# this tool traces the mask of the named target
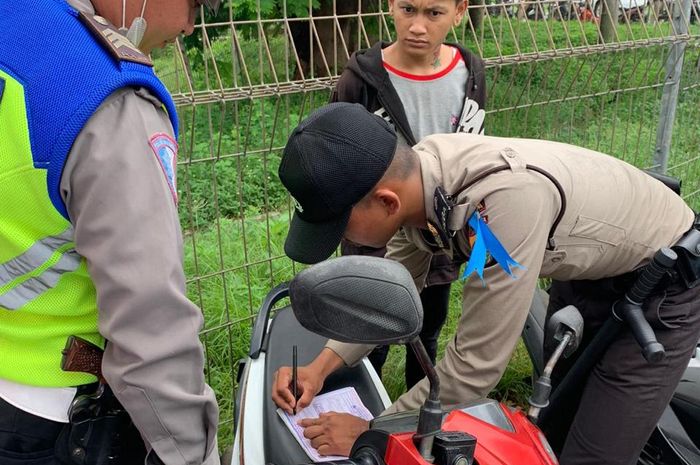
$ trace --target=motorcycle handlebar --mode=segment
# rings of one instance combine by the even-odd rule
[[[677,259],[676,253],[669,248],[662,248],[655,255],[651,261],[636,280],[631,290],[625,295],[625,299],[621,302],[616,312],[619,319],[625,321],[629,326],[636,340],[642,349],[643,355],[648,362],[653,363],[661,361],[665,356],[665,349],[656,339],[655,333],[644,316],[641,306],[643,302],[653,291],[668,270],[674,266]]]

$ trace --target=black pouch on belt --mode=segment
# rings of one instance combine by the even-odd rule
[[[678,255],[678,260],[676,264],[676,268],[680,277],[687,288],[693,288],[700,284],[700,230],[696,229],[698,226],[698,220],[696,219],[695,227],[685,234],[672,248]]]
[[[145,462],[146,452],[142,438],[127,413],[104,380],[101,375],[101,361],[102,349],[86,341],[76,337],[70,337],[63,352],[62,368],[66,371],[76,371],[94,374],[100,380],[96,383],[79,387],[78,392],[69,410],[69,422],[62,430],[56,442],[55,455],[63,463],[73,465],[131,465]]]
[[[107,384],[100,384],[94,393],[78,395],[73,402],[69,415],[69,422],[62,431],[56,443],[55,455],[64,463],[74,465],[126,465],[144,463],[146,452],[142,439],[127,413],[120,404]]]

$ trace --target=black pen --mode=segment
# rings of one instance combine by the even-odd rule
[[[292,358],[293,356],[292,364],[292,390],[295,402],[293,409],[293,414],[296,415],[296,403],[298,399],[297,386],[297,347],[298,346],[294,345],[292,351]]]

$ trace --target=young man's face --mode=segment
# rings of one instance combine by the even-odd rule
[[[397,37],[397,41],[405,52],[418,57],[433,54],[437,47],[444,42],[451,27],[459,25],[467,5],[467,1],[443,0],[389,0],[390,10],[394,19]]]

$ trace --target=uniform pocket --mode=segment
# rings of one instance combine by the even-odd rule
[[[565,262],[567,258],[567,254],[566,250],[560,249],[553,250],[545,250],[541,269],[540,270],[540,276],[548,276],[552,273],[558,268]]]
[[[589,239],[611,245],[616,246],[620,245],[626,238],[626,233],[625,229],[610,223],[581,215],[579,215],[570,233],[571,236]]]

